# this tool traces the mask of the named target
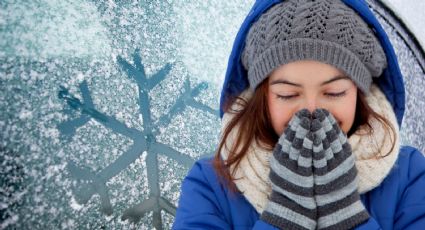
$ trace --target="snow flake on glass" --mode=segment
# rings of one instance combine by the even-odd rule
[[[101,211],[107,215],[111,215],[114,211],[107,183],[115,176],[134,162],[144,153],[146,153],[146,161],[147,179],[149,186],[149,198],[132,207],[128,207],[121,216],[122,220],[128,219],[136,223],[149,212],[153,212],[153,222],[160,223],[165,218],[161,211],[174,215],[176,208],[176,195],[171,202],[161,196],[160,184],[165,185],[159,181],[159,164],[158,159],[170,158],[179,165],[183,165],[187,168],[193,164],[194,158],[189,155],[178,151],[173,147],[158,141],[158,136],[164,136],[163,132],[172,122],[173,118],[183,113],[189,107],[214,117],[218,117],[218,111],[194,99],[203,91],[207,89],[208,85],[204,81],[192,87],[190,80],[186,78],[183,85],[183,92],[175,101],[169,112],[162,115],[156,120],[152,118],[151,106],[152,102],[149,92],[166,78],[173,66],[169,63],[164,66],[152,76],[148,78],[138,50],[133,55],[133,64],[119,56],[117,62],[126,75],[137,84],[138,92],[138,109],[143,121],[142,130],[130,127],[115,118],[96,109],[86,80],[80,83],[79,90],[82,96],[81,100],[74,95],[65,87],[60,87],[58,97],[67,103],[70,108],[80,112],[80,116],[57,125],[61,134],[68,137],[75,135],[77,129],[83,126],[92,119],[116,133],[130,138],[133,143],[130,148],[109,165],[96,172],[86,167],[81,167],[71,160],[66,163],[71,177],[78,183],[73,191],[77,204],[84,205],[96,194],[99,196]],[[68,114],[73,111],[65,110]]]

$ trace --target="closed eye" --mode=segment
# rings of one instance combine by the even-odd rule
[[[338,97],[341,97],[346,95],[346,91],[341,91],[343,92],[331,93],[325,93],[326,96],[331,97],[336,97],[334,98]]]
[[[280,99],[285,100],[289,100],[294,98],[299,95],[295,94],[291,95],[280,95],[276,94],[277,98]]]

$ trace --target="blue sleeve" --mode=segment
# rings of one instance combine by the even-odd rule
[[[180,197],[175,219],[172,229],[176,230],[183,229],[187,230],[194,229],[236,229],[230,219],[231,214],[230,211],[231,207],[230,207],[226,197],[226,190],[222,187],[217,178],[211,171],[212,170],[211,166],[205,167],[205,161],[197,161],[182,183]],[[278,230],[273,226],[260,220],[253,221],[253,230]],[[246,227],[240,227],[246,230]]]
[[[392,193],[402,195],[397,195],[398,197],[396,207],[392,219],[389,224],[393,229],[420,230],[424,229],[425,223],[425,156],[417,150],[411,147],[403,147],[396,165],[397,170],[395,171],[397,180],[399,185],[392,188],[393,189]],[[355,228],[358,230],[369,230],[382,229],[377,220],[371,217],[369,221]],[[389,221],[387,218],[382,221]]]
[[[425,156],[417,150],[412,148],[408,148],[412,151],[406,151],[402,154],[410,154],[408,162],[408,171],[403,176],[403,180],[405,184],[401,198],[398,204],[398,208],[395,215],[394,225],[394,229],[405,229],[409,230],[424,229],[425,223]]]
[[[198,162],[196,162],[182,183],[180,197],[175,219],[172,229],[176,230],[181,229],[231,229],[220,206],[219,202],[214,192],[214,189],[205,176],[202,170],[202,165]]]

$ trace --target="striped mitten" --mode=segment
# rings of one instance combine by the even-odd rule
[[[267,205],[261,216],[262,220],[281,229],[316,229],[316,204],[314,200],[314,184],[312,168],[312,158],[313,136],[310,131],[311,117],[311,113],[307,110],[302,110],[294,115],[273,151],[273,155],[270,159],[270,164],[271,170],[269,176],[272,187],[272,192]]]
[[[351,229],[359,225],[369,219],[369,215],[362,203],[359,195],[357,191],[357,170],[355,166],[355,159],[351,151],[351,147],[347,141],[346,135],[342,132],[333,116],[327,111],[323,109],[318,109],[313,112],[313,116],[311,132],[314,134],[313,153],[314,196],[316,201],[317,207],[318,229],[336,229],[340,230],[347,229]]]

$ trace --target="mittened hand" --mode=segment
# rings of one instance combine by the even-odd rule
[[[280,138],[273,152],[273,156],[270,159],[270,178],[272,186],[272,192],[265,210],[261,215],[261,219],[281,229],[316,229],[316,203],[314,199],[314,181],[312,168],[313,154],[313,135],[310,131],[311,119],[311,113],[307,110],[302,110],[295,114],[284,133]]]
[[[272,186],[272,192],[265,210],[261,215],[261,219],[281,229],[351,229],[366,221],[370,217],[360,200],[357,190],[357,170],[355,166],[355,160],[346,136],[339,127],[333,116],[327,110],[319,109],[310,114],[309,110],[302,110],[294,115],[276,146],[270,159],[270,179]]]
[[[357,191],[357,170],[355,166],[355,160],[352,154],[350,146],[345,135],[339,127],[333,116],[327,110],[319,109],[314,111],[312,116],[311,131],[314,135],[313,142],[313,167],[314,189],[314,198],[317,205],[317,229],[350,229],[364,222],[369,218],[368,214],[360,200],[360,197]]]

